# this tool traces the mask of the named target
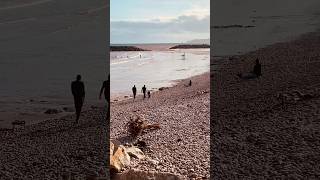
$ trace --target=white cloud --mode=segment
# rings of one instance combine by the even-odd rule
[[[134,16],[125,16],[126,19],[111,19],[111,43],[159,42],[183,42],[194,39],[202,39],[209,38],[210,34],[210,0],[144,0],[140,0],[139,5],[147,4],[145,9],[141,9],[141,7],[136,4],[137,8],[135,8],[133,12],[129,12],[136,15]],[[164,10],[169,8],[169,13]],[[157,9],[153,10],[154,7],[158,7]]]
[[[168,22],[178,18],[181,16],[193,16],[199,18],[197,19],[202,19],[206,17],[206,16],[210,16],[210,1],[208,0],[181,0],[181,2],[179,2],[180,0],[173,1],[171,0],[163,0],[159,1],[151,0],[145,0],[143,1],[148,2],[153,1],[159,3],[164,3],[169,8],[174,5],[177,6],[177,4],[179,4],[183,1],[184,4],[189,4],[189,8],[185,9],[179,9],[179,13],[177,11],[175,15],[166,15],[165,16],[166,12],[160,13],[159,12],[154,14],[151,9],[146,9],[140,14],[146,14],[144,13],[149,12],[145,17],[141,17],[137,18],[137,14],[134,16],[128,17],[124,19],[116,19],[116,21],[130,21],[135,22],[142,21],[146,22],[149,21],[153,21]]]
[[[183,42],[194,39],[205,38],[209,38],[210,34],[210,17],[209,15],[201,17],[193,15],[183,15],[175,18],[163,20],[160,19],[143,21],[111,21],[111,43],[124,43],[124,41],[128,41],[125,43],[134,42],[163,42],[165,41],[170,42]]]

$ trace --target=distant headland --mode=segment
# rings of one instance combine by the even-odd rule
[[[110,46],[110,51],[151,51],[149,50],[148,50],[140,48],[133,46]]]
[[[188,49],[203,48],[210,48],[210,45],[206,44],[180,44],[182,45],[177,45],[170,48],[171,49]]]

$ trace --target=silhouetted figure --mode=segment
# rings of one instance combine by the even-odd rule
[[[85,96],[85,91],[84,84],[81,80],[81,75],[77,75],[76,80],[77,81],[73,81],[71,85],[71,90],[74,97],[74,101],[76,112],[76,122],[77,124],[80,116],[80,115],[84,100]]]
[[[148,92],[148,98],[152,97],[151,96],[151,92],[149,90]]]
[[[103,92],[104,92],[105,99],[107,102],[108,107],[107,114],[107,120],[110,116],[110,75],[108,75],[108,79],[107,80],[103,82],[100,92],[99,97],[100,100]]]
[[[135,84],[132,88],[133,96],[135,100],[137,90]]]
[[[144,95],[144,100],[146,97],[146,87],[145,84],[142,88],[142,91]]]
[[[244,74],[240,73],[237,74],[238,77],[244,79],[251,79],[258,78],[262,75],[261,70],[261,65],[258,59],[257,58],[254,66],[253,71]]]
[[[254,74],[258,77],[260,77],[262,75],[261,72],[261,65],[258,58],[257,57],[256,61],[253,71]]]
[[[192,81],[190,80],[189,82],[189,86],[192,86]]]

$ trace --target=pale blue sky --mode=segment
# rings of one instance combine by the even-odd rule
[[[168,43],[172,42],[177,43],[184,42],[195,39],[208,39],[210,36],[210,0],[111,0],[110,4],[111,14],[111,43]]]

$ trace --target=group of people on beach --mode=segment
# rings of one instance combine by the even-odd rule
[[[84,84],[81,80],[81,75],[77,75],[76,80],[72,82],[71,86],[71,90],[74,97],[74,103],[76,111],[76,123],[78,123],[82,107],[84,102],[85,94],[85,88]],[[255,64],[253,68],[253,71],[244,74],[242,73],[237,74],[238,77],[242,79],[247,79],[258,78],[262,75],[261,72],[261,65],[258,58],[257,60],[256,58]],[[108,80],[104,81],[100,90],[99,98],[100,100],[103,93],[108,106],[107,118],[109,118],[110,110],[110,75],[108,75]],[[147,89],[145,85],[141,88],[141,92],[143,93],[143,99],[144,99],[148,96],[149,99],[151,96],[151,92],[146,90]],[[132,87],[132,91],[134,100],[135,100],[137,93],[137,89],[135,85]],[[190,79],[189,86],[193,85]]]
[[[146,98],[146,94],[147,94],[149,99],[151,96],[151,92],[149,91],[147,91],[147,89],[145,85],[144,85],[141,90],[141,91],[143,94],[144,95],[143,98],[144,99]],[[137,92],[137,89],[135,85],[132,87],[133,96],[134,100],[135,100]]]
[[[85,94],[85,88],[84,84],[81,80],[81,75],[77,75],[76,78],[76,80],[71,83],[71,90],[74,98],[74,102],[76,113],[76,123],[78,123],[81,112],[82,107],[84,102]],[[108,106],[107,119],[109,118],[110,110],[110,75],[108,75],[108,79],[105,81],[103,81],[102,87],[101,87],[99,95],[99,99],[101,99],[103,93]]]

